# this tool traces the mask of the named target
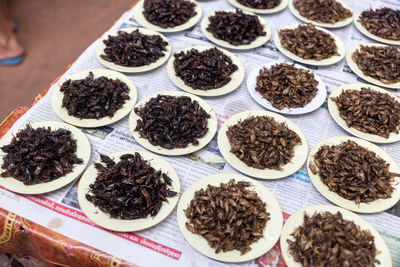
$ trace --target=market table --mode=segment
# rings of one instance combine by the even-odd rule
[[[164,266],[168,265],[187,266],[227,266],[202,255],[191,247],[184,239],[179,231],[176,221],[176,210],[161,224],[147,230],[133,233],[117,233],[102,229],[89,220],[80,210],[76,200],[76,182],[53,193],[40,195],[20,195],[0,188],[0,251],[9,253],[21,261],[30,261],[47,266],[135,266]],[[59,120],[52,111],[50,103],[50,96],[57,84],[71,74],[82,70],[94,68],[106,68],[97,61],[94,53],[95,43],[85,50],[80,57],[61,74],[35,100],[35,104],[32,108],[22,107],[13,111],[0,125],[0,137],[24,123],[46,120]],[[298,172],[284,179],[275,181],[261,181],[264,185],[274,193],[282,206],[284,220],[297,210],[308,205],[329,203],[312,185],[304,165]],[[214,138],[204,150],[184,157],[165,157],[176,169],[180,177],[182,185],[182,192],[194,181],[206,175],[220,172],[229,173],[237,172],[223,159]],[[107,153],[128,148],[144,149],[131,137],[126,117],[120,122],[96,129],[83,129],[93,146],[91,160],[97,159],[99,153]],[[330,118],[326,105],[309,114],[297,116],[288,116],[305,134],[310,148],[320,141],[332,136],[349,135]],[[378,229],[390,248],[394,266],[400,266],[400,206],[398,203],[394,208],[382,213],[362,216]],[[246,87],[246,77],[240,88],[226,96],[205,99],[216,111],[219,124],[240,110],[263,109],[248,94]],[[144,74],[128,75],[139,89],[139,99],[155,92],[178,89],[168,80],[164,65],[159,68]],[[254,68],[267,62],[287,60],[270,40],[266,45],[248,52],[235,52],[245,65],[247,75]],[[308,67],[316,71],[323,79],[329,92],[341,84],[359,81],[343,60],[334,66],[325,68]],[[201,44],[211,45],[202,34],[199,24],[181,34],[166,34],[173,48],[173,52],[188,46]],[[241,264],[241,266],[285,266],[278,244],[266,254],[252,261]],[[347,49],[351,44],[371,42],[352,25],[334,32],[345,40]],[[300,22],[286,10],[279,14],[262,16],[271,26],[274,32],[282,26]],[[133,18],[133,9],[124,14],[109,30],[114,30],[138,25]],[[227,1],[219,0],[212,5],[208,2],[199,2],[205,15],[214,10],[232,8]],[[399,143],[381,146],[400,164]],[[365,1],[359,0],[349,4],[355,12],[367,8]],[[376,6],[387,4],[384,0],[375,2]]]

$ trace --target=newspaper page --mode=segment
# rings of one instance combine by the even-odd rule
[[[231,266],[236,264],[227,264],[215,261],[199,253],[187,243],[180,232],[177,222],[176,210],[163,222],[149,229],[133,233],[115,233],[96,226],[82,213],[77,202],[77,181],[55,192],[33,196],[18,195],[0,188],[0,197],[1,205],[9,210],[70,237],[140,266]],[[315,189],[311,182],[305,165],[294,174],[280,180],[258,180],[274,193],[278,200],[286,218],[300,208],[314,204],[332,204]],[[223,158],[218,148],[215,138],[203,149],[195,153],[179,157],[165,157],[175,168],[179,175],[183,192],[195,181],[207,175],[220,172],[237,173]],[[131,136],[128,126],[128,116],[120,121],[108,126],[92,129],[81,129],[89,138],[92,148],[90,163],[99,158],[99,152],[104,154],[127,149],[144,149]],[[52,92],[57,85],[73,73],[88,69],[105,68],[96,59],[94,49],[96,42],[88,47],[71,67],[39,102],[17,121],[12,130],[27,123],[47,120],[60,121],[52,110],[50,102]],[[331,119],[326,103],[321,108],[304,115],[287,117],[299,127],[307,138],[309,150],[320,141],[331,137],[349,135]],[[385,212],[362,216],[380,232],[390,249],[394,266],[400,266],[400,203]],[[262,109],[250,96],[247,90],[245,80],[238,89],[228,95],[204,99],[214,108],[220,125],[232,115],[242,111]],[[150,94],[170,90],[178,90],[168,78],[165,65],[149,72],[128,75],[138,88],[138,101]],[[255,68],[270,62],[279,61],[292,62],[278,51],[272,40],[261,47],[248,51],[234,51],[245,67],[247,75]],[[321,76],[329,93],[338,86],[347,83],[362,81],[353,74],[344,60],[332,66],[326,67],[306,66]],[[181,33],[167,35],[174,51],[194,45],[214,45],[202,35],[199,23],[195,27]],[[353,24],[340,29],[333,30],[345,43],[347,49],[356,44],[374,42],[358,32]],[[278,245],[265,255],[253,261],[237,264],[243,266],[285,266]],[[272,26],[272,37],[280,27],[300,23],[287,9],[280,13],[261,16]],[[385,6],[400,9],[400,2],[396,0],[352,1],[346,1],[356,15],[367,8]],[[203,16],[217,10],[232,8],[228,2],[224,0],[199,2],[203,12]],[[135,26],[139,26],[132,17],[133,9],[125,13],[110,30]],[[400,142],[381,146],[400,165]]]

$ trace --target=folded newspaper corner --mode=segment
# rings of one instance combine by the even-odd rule
[[[67,186],[52,193],[34,196],[20,196],[0,188],[0,202],[7,203],[8,210],[44,226],[48,227],[51,220],[58,217],[61,221],[60,226],[54,228],[57,232],[138,265],[149,265],[149,260],[156,265],[166,265],[170,263],[179,266],[225,266],[223,262],[218,262],[204,256],[195,250],[185,241],[178,227],[176,209],[165,221],[149,229],[133,233],[118,233],[105,230],[92,223],[80,210],[77,199],[77,180]],[[291,176],[278,180],[258,180],[270,190],[277,198],[286,218],[297,210],[313,204],[331,204],[312,186],[305,164],[301,169]],[[183,193],[190,184],[202,177],[216,173],[238,173],[223,158],[219,152],[216,137],[203,150],[181,157],[165,157],[178,172]],[[144,150],[134,139],[129,131],[128,116],[116,123],[95,129],[82,129],[89,139],[92,146],[92,151],[89,164],[99,158],[99,153],[106,154],[121,150],[133,149]],[[331,117],[325,104],[310,114],[289,117],[304,133],[310,148],[319,142],[330,137],[348,135]],[[369,215],[361,215],[379,231],[390,249],[394,266],[400,266],[400,204],[387,211]],[[231,116],[241,111],[263,109],[250,97],[244,81],[238,89],[227,95],[206,99],[207,103],[212,106],[217,115],[219,126]],[[164,65],[152,71],[128,76],[135,84],[138,89],[139,101],[144,97],[157,92],[178,90],[169,80]],[[236,53],[246,69],[247,74],[256,67],[275,61],[290,61],[277,50],[271,40],[262,47],[244,52]],[[359,81],[343,60],[337,64],[327,67],[311,68],[324,80],[329,93],[340,85]],[[42,99],[22,116],[13,126],[11,130],[30,122],[45,121],[61,121],[52,110],[50,101],[51,93],[58,84],[57,81]],[[199,24],[191,29],[179,34],[167,35],[174,52],[192,45],[213,45],[204,39]],[[82,54],[64,74],[59,81],[74,73],[87,69],[104,68],[95,57],[95,41]],[[242,266],[284,266],[278,242],[267,254],[250,262],[241,263]],[[344,40],[347,49],[357,42],[371,42],[351,25],[334,32]],[[300,22],[287,9],[279,13],[265,17],[274,32],[282,26],[280,22],[284,21],[288,25]],[[227,1],[219,0],[211,5],[203,1],[199,3],[205,15],[217,10],[232,8]],[[138,25],[132,18],[132,9],[123,15],[109,31]],[[400,142],[381,146],[400,166]],[[348,2],[356,14],[367,8],[362,0]],[[376,6],[389,5],[385,0],[373,1]],[[400,3],[393,8],[400,9]]]

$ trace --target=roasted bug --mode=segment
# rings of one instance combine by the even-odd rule
[[[358,21],[366,28],[368,32],[372,33],[372,34],[385,39],[394,40],[400,40],[400,10],[394,10],[390,8],[385,7],[378,9],[373,10],[373,9],[366,10],[362,12]]]
[[[283,123],[276,122],[272,117],[266,116],[252,116],[247,119],[241,121],[236,124],[229,127],[227,133],[232,153],[247,165],[259,169],[275,169],[279,170],[286,164],[290,162],[294,155],[294,147],[302,143],[300,138],[294,131],[290,129]]]
[[[346,123],[348,127],[351,127],[363,132],[380,136],[386,138],[392,133],[398,134],[400,125],[400,103],[388,94],[375,91],[365,87],[360,90],[344,90],[339,96],[331,99],[336,103],[340,116]]]
[[[294,0],[293,5],[295,9],[299,11],[300,15],[310,20],[315,21],[321,23],[326,23],[333,24],[345,20],[353,15],[351,10],[344,8],[343,5],[335,0]]]
[[[89,185],[89,191],[85,196],[87,200],[91,202],[101,210],[114,218],[127,219],[132,219],[145,218],[149,215],[155,217],[162,206],[163,202],[168,202],[167,198],[176,196],[177,192],[171,190],[172,180],[168,175],[159,170],[155,170],[148,161],[144,160],[138,152],[134,154],[125,154],[120,157],[120,161],[116,163],[112,158],[102,154],[100,155],[101,163],[95,163],[95,167],[97,171],[97,176],[95,182]]]
[[[126,67],[137,67],[149,65],[165,55],[168,44],[165,40],[158,35],[148,35],[140,33],[138,29],[130,33],[123,31],[118,31],[118,36],[108,36],[108,39],[103,41],[106,46],[104,49],[104,54],[101,55],[101,58],[107,61]]]
[[[230,57],[227,56],[217,48],[213,48],[200,52],[194,48],[186,52],[175,53],[174,68],[177,76],[183,80],[185,84],[195,89],[207,90],[212,89],[216,89],[222,87],[231,81],[231,74],[238,70],[238,66],[233,63]]]
[[[129,87],[118,79],[110,79],[104,76],[99,77],[95,79],[93,73],[89,71],[89,74],[86,78],[77,80],[68,80],[63,83],[60,89],[64,94],[62,102],[62,106],[66,108],[70,116],[85,119],[98,119],[106,117],[113,117],[116,111],[120,109],[129,98]]]
[[[280,110],[284,108],[298,108],[303,107],[312,101],[312,100],[316,95],[318,91],[318,81],[316,81],[312,72],[304,69],[299,69],[287,63],[280,63],[282,64],[277,64],[268,69],[265,68],[260,71],[257,77],[256,90],[276,108]]]
[[[352,60],[357,64],[358,68],[362,71],[364,75],[371,77],[380,81],[385,84],[391,84],[400,82],[400,52],[397,48],[388,46],[389,47],[365,46],[362,45],[360,48],[355,51],[352,55]]]
[[[207,126],[210,115],[201,107],[197,101],[192,101],[191,97],[183,96],[170,96],[161,94],[156,97],[152,98],[142,107],[133,110],[141,119],[137,119],[137,125],[134,131],[138,131],[141,137],[147,139],[153,146],[160,146],[167,149],[180,148],[184,148],[191,144],[196,145],[199,143],[198,139],[202,138],[209,131]]]
[[[315,213],[312,215],[304,214],[303,224],[297,228],[292,234],[294,240],[287,240],[289,247],[289,252],[295,260],[305,267],[317,266],[348,267],[352,266],[359,267],[372,267],[380,263],[376,258],[379,252],[376,248],[373,235],[367,230],[362,230],[353,221],[344,219],[342,214],[338,212],[335,214],[327,212]]]
[[[185,0],[144,0],[144,5],[143,3],[144,10],[143,14],[147,21],[162,28],[166,28],[178,26],[183,24],[187,22],[190,18],[194,17],[197,13],[195,10],[195,5],[193,2]]]
[[[263,233],[268,220],[270,219],[269,214],[266,210],[267,204],[261,200],[255,191],[246,188],[252,185],[247,182],[236,182],[233,178],[227,183],[222,183],[218,186],[208,185],[206,189],[201,189],[195,192],[194,197],[191,201],[189,207],[184,211],[186,216],[189,220],[185,225],[188,230],[194,234],[200,235],[206,239],[210,247],[214,248],[216,253],[235,250],[239,250],[242,255],[251,250],[250,245],[263,237]]]
[[[225,41],[233,45],[244,45],[252,43],[256,39],[261,36],[265,36],[266,33],[257,16],[244,13],[241,10],[237,9],[236,12],[217,11],[213,16],[209,17],[209,24],[206,30],[210,32],[215,38]]]
[[[42,127],[34,129],[28,124],[25,128],[18,131],[16,135],[9,144],[0,148],[5,154],[1,168],[6,171],[1,173],[1,177],[12,177],[22,182],[27,185],[49,182],[65,175],[73,170],[75,164],[82,164],[83,160],[76,156],[77,145],[76,140],[71,137],[71,131],[64,129],[53,130],[49,127]]]
[[[237,0],[239,3],[243,5],[251,8],[260,9],[271,9],[277,7],[281,2],[281,0]]]
[[[318,175],[323,183],[327,185],[330,191],[332,191],[344,198],[353,201],[357,204],[371,202],[377,199],[385,199],[390,198],[394,190],[393,184],[394,178],[400,176],[400,174],[393,173],[389,171],[389,164],[373,152],[359,145],[353,141],[349,140],[338,145],[334,145],[330,146],[326,145],[320,147],[310,163],[310,168],[314,175]]]
[[[292,53],[304,59],[309,60],[317,60],[317,61],[329,58],[338,55],[338,48],[332,36],[325,32],[316,28],[313,24],[306,24],[304,25],[300,25],[294,29],[282,29],[278,32],[280,39],[282,47],[288,50]]]

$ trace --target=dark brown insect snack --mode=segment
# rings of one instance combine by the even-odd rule
[[[232,179],[227,183],[222,183],[218,186],[208,185],[206,190],[202,189],[196,191],[194,197],[191,201],[189,207],[184,211],[186,216],[189,220],[186,224],[186,228],[194,234],[203,236],[207,241],[210,247],[214,248],[217,254],[221,251],[226,252],[234,250],[239,250],[242,255],[251,250],[250,245],[263,237],[263,233],[268,220],[270,219],[269,214],[266,210],[266,203],[262,201],[255,191],[246,188],[252,184],[242,181],[236,182]]]
[[[276,108],[280,110],[284,108],[298,108],[303,107],[312,101],[312,100],[316,95],[318,91],[318,81],[316,81],[313,73],[304,69],[297,68],[293,65],[284,63],[274,65],[268,69],[264,68],[259,72],[257,79],[256,90]]]
[[[251,8],[260,9],[272,9],[278,6],[281,2],[281,0],[237,0],[239,3],[243,5]]]
[[[178,26],[183,24],[187,22],[190,18],[194,17],[197,13],[195,10],[195,5],[193,2],[185,0],[144,0],[144,10],[143,14],[147,21],[162,28],[166,28]]]
[[[364,75],[371,77],[380,81],[383,83],[388,84],[396,83],[400,82],[400,51],[394,47],[390,46],[386,47],[366,46],[362,46],[352,54],[352,60],[357,64],[358,68],[362,71]]]
[[[220,50],[216,48],[213,48],[200,52],[194,48],[186,52],[182,52],[175,54],[174,67],[177,77],[181,78],[185,84],[195,89],[199,89],[203,90],[214,89],[222,87],[231,81],[231,74],[235,72],[239,68],[232,62],[231,58],[226,55]]]
[[[104,55],[101,55],[101,58],[107,61],[115,63],[115,64],[127,67],[136,67],[145,66],[155,62],[161,57],[165,56],[164,52],[168,44],[165,40],[158,35],[148,35],[140,33],[138,29],[130,33],[119,31],[117,36],[109,36],[108,39],[103,41],[106,46],[104,50]]]
[[[178,96],[159,95],[149,100],[143,107],[134,109],[135,113],[142,118],[137,120],[137,125],[134,131],[139,131],[141,137],[147,139],[153,146],[160,146],[167,149],[180,148],[184,148],[191,144],[196,145],[199,143],[198,139],[202,138],[207,133],[208,129],[207,125],[210,115],[201,107],[197,101],[192,101],[191,97],[183,96]]]
[[[290,162],[294,155],[294,147],[302,143],[300,138],[294,131],[290,129],[283,123],[275,121],[272,117],[266,116],[252,116],[228,128],[227,135],[231,148],[231,152],[235,154],[238,158],[249,166],[259,169],[275,169],[280,170],[282,166]]]
[[[236,12],[217,11],[214,16],[209,17],[209,24],[206,30],[210,32],[216,38],[227,42],[233,45],[244,45],[252,43],[256,39],[261,36],[265,36],[266,33],[257,16],[243,13],[241,10],[237,9]]]
[[[388,8],[383,8],[374,10],[370,9],[362,12],[358,21],[366,28],[368,32],[372,33],[372,34],[385,39],[394,40],[400,40],[400,10],[395,10]]]
[[[130,90],[126,84],[118,79],[112,79],[102,76],[95,79],[92,72],[89,72],[89,74],[85,79],[75,80],[68,80],[63,83],[60,89],[60,91],[64,93],[62,104],[67,110],[69,115],[79,118],[90,119],[98,119],[106,117],[113,117],[116,111],[120,109],[129,98],[129,90]]]
[[[311,216],[304,213],[304,220],[302,225],[297,228],[292,234],[294,241],[288,239],[289,248],[289,252],[293,257],[295,261],[301,263],[303,267],[319,266],[342,267],[372,267],[381,262],[375,258],[379,253],[376,248],[373,235],[367,230],[363,230],[351,220],[344,219],[340,211],[335,214],[327,212],[315,213]]]
[[[330,35],[322,30],[318,30],[314,25],[310,24],[303,25],[299,25],[296,29],[285,29],[279,30],[279,35],[281,42],[282,47],[288,50],[294,54],[304,59],[311,60],[321,60],[329,58],[333,56],[338,56],[338,49],[335,42],[334,38]]]
[[[400,103],[388,94],[374,91],[365,87],[360,90],[348,90],[344,91],[337,97],[332,99],[336,104],[338,108],[340,116],[346,123],[348,127],[352,127],[363,132],[380,136],[386,138],[392,133],[398,134],[400,125]]]
[[[330,191],[334,192],[346,199],[354,201],[356,204],[363,203],[367,203],[379,199],[383,199],[390,198],[394,189],[392,185],[394,178],[400,176],[400,174],[391,173],[389,170],[389,164],[374,152],[367,149],[350,140],[337,145],[330,146],[326,145],[322,146],[314,156],[313,162],[310,162],[310,169],[314,175],[318,175],[323,183],[327,185]]]
[[[299,11],[300,15],[310,20],[315,21],[321,23],[328,23],[333,24],[344,20],[352,16],[352,12],[348,9],[343,7],[343,5],[335,0],[293,0],[293,5],[297,11]]]
[[[156,216],[164,202],[168,202],[167,198],[174,197],[178,194],[171,190],[172,180],[168,175],[159,170],[155,170],[148,161],[144,160],[138,152],[134,154],[126,154],[122,155],[117,163],[106,155],[100,155],[102,163],[95,163],[95,167],[97,171],[96,181],[90,185],[89,193],[85,195],[87,200],[91,202],[102,211],[109,214],[112,218],[131,219],[145,218],[149,215],[153,217]]]
[[[30,185],[52,181],[69,173],[73,170],[75,164],[83,164],[82,160],[76,156],[77,145],[76,140],[72,138],[70,130],[62,129],[53,130],[49,127],[42,127],[34,129],[29,124],[23,129],[19,130],[9,145],[6,145],[0,148],[5,154],[1,168],[5,171],[1,173],[1,177],[12,177],[22,182],[26,185]]]

